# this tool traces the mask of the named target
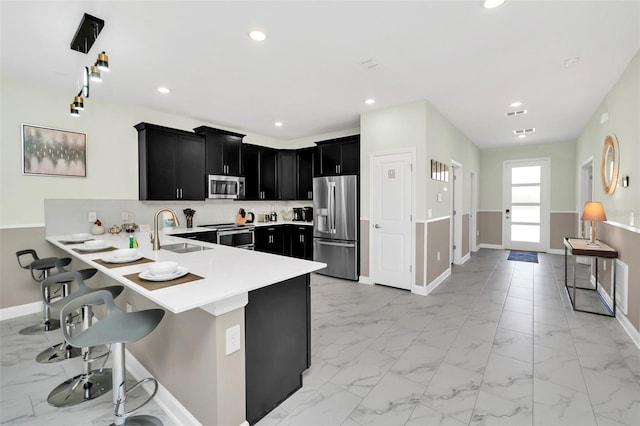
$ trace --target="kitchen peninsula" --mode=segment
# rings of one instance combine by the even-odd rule
[[[76,259],[100,271],[98,280],[89,282],[91,286],[119,283],[128,288],[117,300],[121,308],[137,310],[160,306],[168,313],[156,331],[143,341],[128,346],[131,353],[188,412],[182,420],[204,424],[241,425],[244,421],[255,422],[301,386],[301,373],[309,366],[310,358],[309,274],[326,266],[321,263],[257,252],[180,238],[179,233],[194,230],[173,230],[174,237],[160,233],[161,245],[189,242],[203,249],[187,253],[178,253],[166,250],[153,251],[146,235],[139,235],[139,253],[151,261],[174,261],[202,279],[168,287],[148,290],[127,277],[144,271],[149,267],[145,263],[119,267],[106,266],[99,262],[108,252],[78,252],[79,245],[62,243],[69,235],[47,236],[47,241]],[[107,235],[94,237],[105,240],[107,247],[128,248],[127,235]],[[225,336],[240,328],[240,350],[234,351]]]

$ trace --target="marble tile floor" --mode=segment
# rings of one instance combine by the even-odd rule
[[[93,400],[72,407],[58,408],[50,406],[46,400],[50,391],[64,381],[83,372],[83,364],[79,357],[52,364],[40,364],[35,361],[36,355],[45,348],[62,341],[62,333],[58,330],[39,335],[23,336],[17,333],[20,329],[38,322],[41,318],[41,314],[34,314],[0,322],[0,425],[76,426],[81,425],[103,426],[113,423],[113,405],[111,392]],[[152,399],[148,404],[135,413],[157,416],[167,426],[176,425],[160,406]],[[137,406],[149,396],[143,388],[139,386],[127,395],[127,407],[132,408]],[[127,376],[127,382],[131,387],[136,381]],[[101,368],[102,361],[93,364],[93,369]],[[110,368],[112,363],[108,360],[105,367]]]
[[[482,249],[473,255],[466,264],[453,267],[452,275],[427,298],[384,286],[367,286],[316,275],[312,281],[312,367],[303,375],[303,387],[259,422],[257,426],[333,426],[381,425],[388,426],[474,425],[544,426],[567,425],[640,426],[640,351],[615,319],[572,311],[564,287],[564,257],[559,255],[539,254],[539,264],[507,261],[508,251]],[[600,300],[581,295],[581,304],[599,308]],[[578,273],[585,276],[588,271],[578,266]]]
[[[640,425],[640,352],[615,319],[572,311],[564,289],[564,257],[541,253],[538,264],[507,261],[508,251],[482,249],[473,255],[467,263],[453,268],[452,275],[427,298],[389,287],[364,285],[312,274],[312,366],[303,376],[303,387],[258,423],[258,426],[283,425],[307,426],[408,425],[545,425]],[[110,395],[85,404],[65,409],[51,408],[44,400],[52,387],[82,370],[77,358],[50,367],[32,361],[41,349],[60,340],[60,333],[43,336],[19,336],[17,330],[38,320],[38,314],[0,322],[0,424],[57,425],[105,425],[112,422],[112,407]],[[160,417],[166,426],[175,424],[153,400],[140,412]],[[600,301],[583,301],[597,307]],[[144,399],[144,390],[134,395]]]

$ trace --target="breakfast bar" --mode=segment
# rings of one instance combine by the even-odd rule
[[[82,262],[101,271],[101,285],[123,284],[127,289],[116,301],[123,309],[134,310],[161,307],[168,313],[157,330],[145,340],[128,346],[133,359],[128,365],[139,365],[159,381],[167,398],[176,400],[179,422],[240,425],[246,422],[253,424],[301,386],[301,374],[310,364],[310,309],[309,274],[326,266],[321,263],[185,239],[178,236],[182,230],[174,230],[173,235],[160,234],[161,246],[168,247],[186,242],[198,248],[187,253],[162,249],[154,251],[148,238],[139,237],[138,260],[121,263],[108,261],[115,250],[129,247],[126,235],[91,236],[102,241],[89,246],[70,235],[47,236],[47,241]],[[174,281],[144,280],[150,264],[172,260],[186,273]]]

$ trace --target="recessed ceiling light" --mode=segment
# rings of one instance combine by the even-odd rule
[[[278,121],[273,124],[277,127],[282,127],[283,125],[283,123],[279,121]]]
[[[489,9],[496,8],[504,4],[506,0],[484,0],[483,7]]]
[[[518,138],[523,139],[527,137],[527,135],[525,134],[521,134],[517,136]]]
[[[168,88],[164,87],[158,87],[157,90],[159,93],[166,94],[170,93],[172,91]]]
[[[365,104],[370,105],[374,104],[376,102],[375,99],[371,98],[367,98],[369,99],[365,99],[364,102]]]
[[[258,30],[254,30],[249,33],[249,36],[252,40],[257,41],[264,41],[266,38],[266,34],[263,32]]]
[[[520,101],[515,101],[510,104],[510,107],[518,107],[522,105],[522,102]]]
[[[567,67],[568,67],[579,62],[580,61],[580,57],[578,56],[570,56],[572,57],[567,57],[564,62],[564,66]]]

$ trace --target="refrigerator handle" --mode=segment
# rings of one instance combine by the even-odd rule
[[[331,233],[336,233],[336,186],[335,182],[331,182],[330,198],[331,196],[330,203],[330,212],[331,216],[330,219]]]

